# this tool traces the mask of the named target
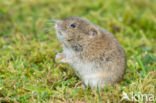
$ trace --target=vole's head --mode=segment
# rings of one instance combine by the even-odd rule
[[[91,42],[98,36],[98,31],[96,27],[88,21],[79,17],[68,17],[70,18],[66,18],[62,20],[58,20],[55,26],[56,32],[57,30],[57,36],[60,41],[66,46],[70,48],[70,46],[73,50],[78,51],[82,51],[84,46],[88,45]]]

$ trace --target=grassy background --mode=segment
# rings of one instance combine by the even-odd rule
[[[130,95],[131,92],[135,93],[152,94],[156,96],[156,0],[82,0],[84,1],[76,0],[0,0],[0,102],[5,103],[40,103],[79,102],[95,103],[100,102],[119,102],[122,96],[123,91]],[[60,42],[57,40],[55,31],[53,28],[54,26],[50,20],[52,19],[60,19],[69,16],[80,16],[86,18],[96,24],[112,32],[124,48],[127,55],[127,70],[123,82],[114,86],[108,86],[103,90],[99,91],[95,89],[91,90],[90,88],[83,89],[81,86],[81,82],[75,75],[69,65],[57,63],[54,59],[57,52],[62,51]]]

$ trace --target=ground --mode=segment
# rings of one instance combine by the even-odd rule
[[[110,103],[125,102],[134,102],[132,97],[134,94],[139,103],[143,103],[147,100],[152,99],[152,95],[156,98],[156,0],[82,0],[17,0],[0,0],[0,102],[5,103],[81,103],[93,103],[106,102]],[[57,53],[62,51],[61,43],[57,40],[54,28],[54,21],[70,16],[79,16],[87,19],[93,23],[113,33],[114,35],[124,48],[127,56],[127,69],[122,82],[113,86],[105,86],[105,88],[101,90],[97,88],[93,89],[89,88],[83,89],[81,85],[82,83],[73,71],[71,67],[67,64],[58,63],[54,58]],[[147,94],[148,98],[139,99],[140,94]],[[124,94],[128,95],[129,99],[122,99]]]

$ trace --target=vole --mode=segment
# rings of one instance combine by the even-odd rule
[[[58,20],[56,23],[55,28],[57,32],[57,36],[60,41],[61,41],[63,48],[63,52],[56,55],[56,59],[63,58],[60,62],[67,62],[71,65],[75,72],[78,77],[83,81],[85,85],[89,85],[93,88],[97,86],[101,88],[109,84],[113,85],[113,84],[117,83],[122,80],[126,67],[126,57],[125,53],[123,49],[119,43],[111,33],[93,24],[87,20],[80,17],[69,17],[62,20]]]

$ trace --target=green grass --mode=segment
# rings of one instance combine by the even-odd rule
[[[91,103],[106,102],[110,103],[112,102],[116,103],[121,100],[123,91],[130,95],[131,92],[135,93],[152,94],[156,97],[156,0],[85,0],[81,1],[75,0],[0,0],[0,103],[58,103],[62,102],[67,103],[84,103],[82,102]],[[108,86],[101,90],[87,88],[83,89],[81,86],[81,82],[76,76],[69,65],[59,63],[54,60],[56,53],[62,50],[61,44],[57,39],[53,24],[49,24],[51,19],[61,19],[69,16],[80,16],[85,18],[113,33],[114,35],[125,49],[127,56],[127,69],[123,81],[115,86]],[[122,101],[126,103],[126,100]],[[141,100],[140,103],[144,103]]]

